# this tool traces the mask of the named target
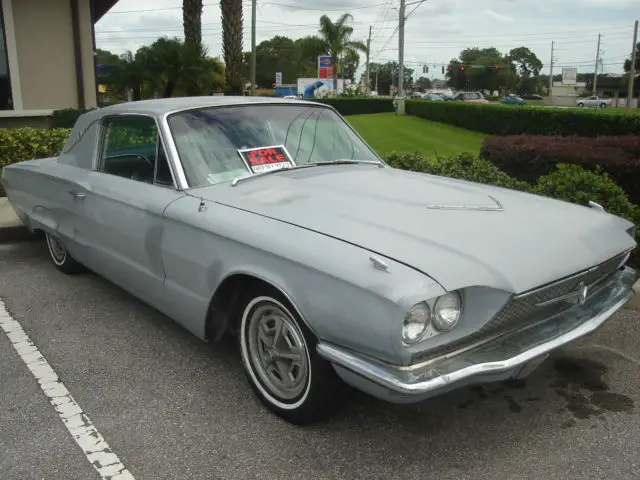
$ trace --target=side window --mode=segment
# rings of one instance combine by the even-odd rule
[[[146,183],[172,186],[173,182],[166,154],[159,137],[156,124],[152,118],[141,116],[119,116],[106,119],[104,126],[105,130],[102,148],[100,170],[109,174],[119,176]]]

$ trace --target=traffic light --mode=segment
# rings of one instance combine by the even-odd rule
[[[460,65],[460,70],[463,71],[465,70],[465,65]]]
[[[446,73],[445,72],[445,69],[443,65],[442,67],[442,74]]]
[[[423,73],[428,73],[429,71],[429,67],[426,65],[424,65],[423,68]]]
[[[448,71],[451,72],[453,68],[452,65],[448,65]]]

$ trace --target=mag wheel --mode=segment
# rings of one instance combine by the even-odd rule
[[[308,424],[322,419],[331,413],[337,404],[336,399],[341,388],[341,383],[331,366],[318,355],[315,349],[317,342],[313,335],[283,299],[269,295],[254,295],[247,299],[241,316],[239,337],[242,360],[246,375],[253,390],[263,403],[273,412],[291,423],[300,424]]]
[[[78,263],[68,252],[62,241],[58,237],[46,232],[45,237],[50,256],[56,268],[66,274],[71,274],[78,273],[84,270],[81,264]]]

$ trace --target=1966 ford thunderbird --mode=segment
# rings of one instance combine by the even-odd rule
[[[330,106],[297,100],[217,97],[165,99],[125,103],[82,114],[59,157],[24,161],[3,169],[2,183],[15,210],[29,230],[44,233],[52,261],[59,270],[70,275],[88,267],[175,320],[200,338],[215,341],[230,333],[238,340],[241,359],[252,390],[273,412],[297,424],[318,420],[334,408],[344,383],[395,404],[414,402],[469,384],[525,377],[554,349],[598,328],[632,297],[636,273],[624,265],[636,244],[633,224],[592,204],[590,208],[506,189],[395,169],[387,165]]]

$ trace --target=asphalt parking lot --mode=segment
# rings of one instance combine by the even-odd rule
[[[412,406],[392,406],[354,392],[342,412],[322,424],[303,428],[290,426],[269,413],[255,400],[245,380],[235,347],[229,343],[212,346],[205,344],[164,317],[93,274],[70,277],[57,272],[47,258],[43,243],[34,242],[0,246],[0,297],[10,314],[23,328],[128,471],[137,479],[508,479],[631,479],[640,476],[640,313],[624,309],[599,332],[554,355],[524,383],[475,387]],[[0,331],[0,477],[4,480],[51,479],[80,480],[101,478],[70,434],[5,333]]]

